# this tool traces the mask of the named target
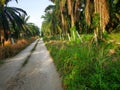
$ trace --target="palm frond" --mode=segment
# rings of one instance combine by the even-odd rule
[[[5,4],[7,4],[11,1],[13,0],[5,0]],[[18,2],[18,0],[14,0],[16,1],[17,4]]]
[[[46,7],[45,12],[46,12],[50,10],[54,10],[55,9],[55,5],[48,5],[50,6]]]

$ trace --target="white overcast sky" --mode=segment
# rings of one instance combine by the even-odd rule
[[[27,12],[28,16],[30,16],[29,22],[35,23],[35,25],[38,25],[36,26],[41,27],[42,22],[43,20],[41,18],[42,15],[44,15],[44,11],[47,6],[51,4],[53,4],[48,0],[17,0],[19,1],[18,4],[14,1],[16,0],[14,0],[8,3],[10,4],[7,5],[14,7],[12,6],[21,8]]]

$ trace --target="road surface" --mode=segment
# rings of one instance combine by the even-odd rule
[[[49,53],[46,48],[43,41],[41,40],[37,41],[37,40],[29,46],[24,50],[14,57],[7,60],[6,59],[6,63],[4,65],[0,66],[0,90],[63,90],[62,87],[60,78],[58,73],[57,72],[52,59],[49,54]],[[27,64],[23,67],[22,65],[25,60],[29,55],[30,57]],[[31,51],[37,42],[39,42],[38,43],[35,49],[31,55]]]

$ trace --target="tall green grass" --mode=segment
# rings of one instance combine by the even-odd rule
[[[106,44],[104,43],[98,46],[95,46],[91,44],[72,44],[64,42],[64,43],[55,41],[57,42],[47,43],[46,45],[48,48],[54,60],[56,66],[62,78],[63,82],[63,86],[65,90],[119,90],[120,88],[120,50],[118,50],[114,53],[110,54],[110,49],[114,48],[112,44]]]

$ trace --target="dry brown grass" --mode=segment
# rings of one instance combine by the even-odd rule
[[[3,47],[4,46],[0,46],[0,60],[2,60],[6,58],[8,58],[15,55],[22,50],[31,43],[35,40],[35,38],[32,38],[28,39],[21,39],[16,41],[15,44],[10,44],[12,43],[8,40],[9,41],[5,42],[5,46]]]

